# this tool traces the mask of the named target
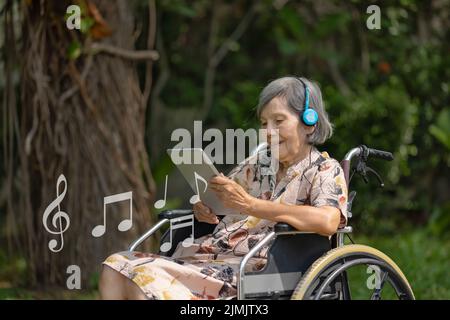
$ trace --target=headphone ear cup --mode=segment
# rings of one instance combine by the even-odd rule
[[[316,111],[310,108],[308,108],[303,112],[302,119],[305,125],[311,126],[315,125],[318,121],[318,115]]]

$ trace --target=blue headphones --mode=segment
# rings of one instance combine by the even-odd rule
[[[304,86],[305,96],[304,110],[301,116],[301,118],[304,124],[308,126],[312,126],[316,124],[318,121],[318,115],[316,111],[310,108],[309,107],[309,94],[310,96],[309,90],[306,84],[301,78],[297,78],[303,85]]]

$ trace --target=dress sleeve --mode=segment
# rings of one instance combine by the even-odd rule
[[[343,171],[338,161],[332,159],[324,161],[319,167],[316,175],[313,180],[312,184],[310,197],[312,206],[318,207],[325,206],[331,206],[340,209],[341,215],[340,227],[345,226],[347,222],[347,187]]]

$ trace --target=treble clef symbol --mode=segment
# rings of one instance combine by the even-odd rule
[[[44,212],[43,217],[43,224],[46,230],[51,234],[59,234],[61,239],[61,243],[59,248],[56,248],[58,244],[58,241],[54,239],[50,240],[48,244],[49,249],[54,252],[58,252],[62,250],[64,243],[63,233],[68,229],[70,225],[70,221],[69,217],[67,213],[60,210],[60,204],[64,198],[67,190],[67,181],[64,175],[62,173],[58,178],[57,182],[56,191],[56,199],[50,203]],[[48,224],[49,216],[56,207],[58,210],[52,218],[52,225],[56,231],[50,230]],[[61,194],[59,194],[59,187],[61,183],[64,183],[64,188]]]

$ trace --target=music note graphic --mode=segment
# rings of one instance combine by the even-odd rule
[[[196,188],[197,194],[191,197],[190,199],[190,203],[193,204],[194,204],[200,201],[198,182],[198,180],[201,180],[205,185],[205,187],[203,193],[206,191],[208,184],[206,180],[201,176],[194,171],[194,175]]]
[[[194,243],[194,215],[190,214],[192,215],[182,216],[184,217],[175,218],[170,220],[170,238],[169,242],[165,242],[160,246],[160,250],[163,252],[168,252],[172,247],[172,242],[173,230],[190,226],[192,227],[191,232],[192,230],[190,237],[187,238],[183,240],[182,245],[184,248],[188,247]],[[182,221],[187,221],[185,220],[191,220],[188,222],[184,222]]]
[[[127,192],[104,197],[103,224],[95,226],[92,230],[92,236],[97,237],[104,235],[106,228],[106,208],[107,204],[110,204],[123,201],[130,200],[129,213],[130,211],[130,217],[121,221],[118,226],[118,230],[122,232],[129,230],[132,226],[133,207],[132,206],[132,191]]]
[[[67,181],[64,175],[62,173],[58,178],[56,188],[56,199],[50,203],[47,207],[44,212],[42,221],[45,229],[51,234],[59,234],[60,236],[61,243],[59,248],[56,248],[58,244],[58,241],[54,239],[50,240],[48,244],[49,249],[55,253],[61,251],[64,245],[64,240],[63,233],[69,228],[70,224],[70,219],[67,213],[63,212],[60,208],[60,204],[64,198],[67,190]],[[57,231],[50,230],[48,224],[49,216],[56,207],[58,210],[52,218],[52,225]],[[59,194],[59,187],[61,183],[64,183],[64,188],[61,194]],[[63,219],[65,223],[65,225],[63,229]]]
[[[167,189],[168,179],[168,175],[166,175],[165,182],[165,186],[164,199],[161,199],[157,201],[154,203],[154,207],[157,209],[159,209],[163,208],[166,204]]]

